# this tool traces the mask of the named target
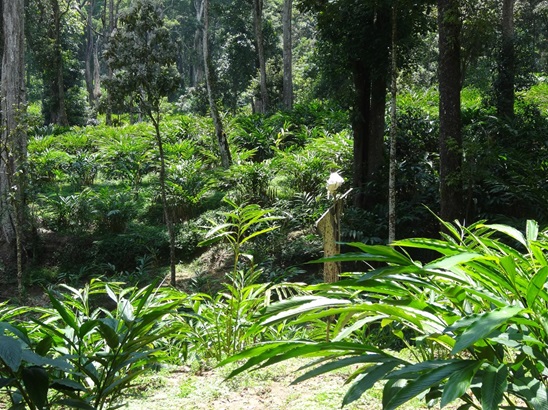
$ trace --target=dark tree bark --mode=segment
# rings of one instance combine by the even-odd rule
[[[283,33],[283,105],[287,110],[291,110],[293,106],[293,86],[292,63],[292,12],[293,0],[284,0],[282,17]]]
[[[397,79],[398,75],[397,58],[397,3],[395,0],[392,9],[392,23],[391,46],[391,67],[390,108],[390,141],[389,164],[389,181],[388,204],[389,209],[388,216],[388,242],[391,243],[396,240],[396,223],[397,219],[396,210],[396,181],[397,159],[396,152],[397,146],[396,142],[397,138]]]
[[[0,101],[0,110],[2,114],[0,126],[1,133],[0,146],[0,254],[1,262],[6,266],[8,271],[16,271],[20,295],[23,291],[23,247],[24,241],[23,228],[25,223],[26,209],[25,193],[27,144],[27,135],[24,117],[26,110],[26,101],[24,65],[24,0],[11,0],[3,3],[2,7],[3,23],[3,50]]]
[[[269,102],[266,73],[266,61],[264,49],[263,26],[262,20],[263,8],[263,0],[253,0],[253,18],[257,55],[259,63],[260,81],[260,92],[261,100],[259,104],[257,104],[257,112],[266,113],[269,107]]]
[[[354,201],[356,207],[367,208],[368,204],[375,202],[376,198],[371,197],[365,190],[366,183],[375,179],[377,172],[385,161],[384,152],[385,114],[386,107],[387,87],[389,72],[385,67],[389,67],[390,34],[386,38],[382,38],[379,42],[386,40],[385,44],[377,49],[375,65],[370,61],[356,60],[351,63],[355,93],[355,101],[353,111],[352,125],[354,141],[354,167],[353,186],[357,188]],[[383,9],[377,11],[375,25],[379,33],[385,30],[385,26],[390,24],[390,9]]]
[[[202,40],[203,49],[204,69],[210,109],[215,128],[216,137],[220,153],[222,166],[225,168],[229,168],[231,163],[231,155],[223,125],[217,106],[215,91],[215,84],[214,75],[209,48],[209,0],[203,0],[203,42]]]
[[[97,45],[97,41],[93,27],[93,13],[96,5],[95,0],[92,0],[86,3],[88,9],[85,16],[86,20],[85,33],[85,54],[84,58],[85,62],[85,77],[86,87],[88,94],[88,101],[93,110],[94,115],[95,114],[100,96],[100,75],[98,55]]]
[[[115,11],[114,0],[109,0],[108,5],[108,10],[107,14],[108,20],[107,32],[106,33],[105,38],[110,38],[115,28]],[[107,125],[112,125],[112,95],[108,91],[106,100],[105,121]],[[109,65],[107,68],[107,78],[110,82],[113,77],[113,71]]]
[[[371,92],[371,84],[370,71],[366,65],[360,61],[355,61],[352,65],[353,80],[356,95],[352,115],[353,147],[354,160],[353,177],[353,186],[356,188],[355,205],[361,207],[365,207],[365,196],[363,191],[364,185],[367,179],[367,166],[368,148],[367,144],[370,119],[370,110],[371,102],[370,98]]]
[[[515,93],[514,89],[515,79],[515,48],[513,16],[515,0],[503,0],[501,24],[502,41],[498,67],[498,77],[496,93],[497,97],[497,112],[500,117],[506,117],[510,118],[514,116],[514,107]]]
[[[194,87],[198,86],[203,82],[204,78],[203,48],[203,28],[198,24],[194,37],[194,46],[195,60],[192,66],[192,83]],[[194,4],[196,13],[196,19],[199,24],[202,20],[204,12],[203,8],[206,3],[202,0],[194,0]]]
[[[50,81],[49,85],[51,100],[51,105],[49,108],[49,112],[45,112],[45,119],[47,123],[52,123],[65,126],[69,124],[66,109],[65,93],[64,74],[63,70],[64,66],[63,61],[61,41],[61,20],[63,16],[68,10],[61,11],[58,0],[50,0],[52,11],[52,15],[53,23],[50,34],[50,38],[53,43],[53,53],[52,57],[53,69],[53,75]]]
[[[462,220],[463,208],[462,177],[461,173],[462,163],[462,145],[460,99],[461,84],[460,45],[459,41],[461,25],[459,10],[459,0],[438,0],[439,55],[439,90],[440,100],[439,104],[440,132],[440,216],[444,221]]]

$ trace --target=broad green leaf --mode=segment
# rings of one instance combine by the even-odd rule
[[[508,391],[520,397],[535,410],[543,410],[548,408],[548,392],[546,387],[542,381],[532,377],[525,377],[520,379],[515,379],[515,383],[509,384]]]
[[[392,243],[392,246],[397,247],[409,247],[423,249],[428,249],[439,252],[444,255],[452,255],[460,253],[470,251],[465,247],[455,245],[457,244],[450,243],[446,241],[427,238],[413,238],[409,239],[399,240]]]
[[[526,237],[528,242],[536,241],[538,237],[539,230],[539,226],[537,221],[531,220],[527,220],[526,227]]]
[[[47,335],[36,345],[35,351],[36,353],[41,356],[45,356],[48,352],[52,346],[53,342],[53,338],[51,336]]]
[[[0,360],[8,366],[13,372],[17,372],[21,364],[22,356],[22,347],[20,343],[16,340],[10,337],[6,336],[0,336]]]
[[[466,329],[463,333],[456,338],[456,343],[452,350],[451,354],[454,355],[469,347],[478,341],[487,337],[496,329],[507,321],[521,312],[522,308],[518,306],[510,306],[499,309],[477,316],[479,317],[470,325]],[[467,318],[462,319],[467,321]]]
[[[58,390],[79,391],[85,391],[86,389],[82,384],[70,379],[65,378],[63,379],[56,379],[52,381],[51,388]]]
[[[545,295],[544,299],[546,300],[546,293],[544,289],[548,276],[548,266],[544,266],[535,274],[529,283],[526,296],[527,304],[532,310],[538,297],[541,292]]]
[[[384,257],[387,263],[391,263],[399,265],[412,265],[414,264],[412,260],[406,256],[397,251],[391,246],[377,245],[367,245],[363,243],[357,242],[351,242],[346,244],[347,245],[358,248],[363,252],[367,254]]]
[[[116,349],[119,345],[120,341],[119,340],[119,336],[116,330],[107,323],[111,323],[105,319],[99,322],[99,330],[101,334],[111,349]]]
[[[424,270],[437,269],[450,269],[457,265],[469,262],[473,260],[483,258],[481,254],[470,252],[461,253],[440,259],[435,261],[424,266]]]
[[[291,384],[296,384],[314,377],[348,366],[355,364],[370,363],[384,363],[395,360],[394,357],[377,354],[368,354],[364,355],[354,356],[333,360],[322,365],[318,366],[295,379]],[[396,364],[401,363],[396,359]]]
[[[99,322],[98,320],[86,320],[80,327],[78,334],[79,338],[83,338],[92,330],[97,326],[98,326]]]
[[[107,293],[107,294],[110,298],[110,299],[116,303],[118,303],[118,298],[114,291],[111,288],[108,284],[105,284],[105,289]]]
[[[88,403],[82,399],[74,398],[68,398],[66,399],[62,399],[55,402],[55,404],[59,404],[63,406],[63,408],[79,409],[84,410],[96,410],[96,407],[93,406]]]
[[[469,361],[469,364],[451,375],[444,386],[440,405],[440,409],[444,407],[448,404],[465,394],[468,390],[471,384],[473,377],[483,362],[479,361]]]
[[[37,409],[42,409],[46,406],[49,387],[49,379],[48,374],[44,368],[39,366],[31,366],[23,369],[22,373],[22,377],[27,393],[36,407]]]
[[[500,259],[500,263],[508,275],[510,279],[511,283],[515,288],[516,285],[516,278],[518,275],[516,267],[516,264],[514,260],[511,256],[507,256]]]
[[[524,236],[522,232],[512,227],[507,225],[497,224],[492,224],[488,225],[482,225],[486,227],[505,234],[517,241],[521,244],[527,249],[527,243]]]
[[[322,308],[340,305],[347,305],[352,303],[348,300],[334,299],[323,297],[316,297],[315,299],[310,301],[295,308],[286,310],[279,313],[263,321],[261,325],[265,326],[279,322],[284,320],[290,317],[296,316],[302,313]]]
[[[250,240],[255,237],[274,230],[280,228],[277,226],[272,226],[274,227],[270,227],[257,231],[254,232],[240,241],[240,245],[242,245],[246,242]]]
[[[70,327],[76,331],[78,327],[74,313],[65,305],[57,299],[53,293],[49,292],[48,294],[51,303],[53,307],[61,317],[66,325]]]
[[[22,360],[30,364],[38,366],[50,366],[56,369],[68,372],[72,370],[72,365],[69,363],[62,357],[58,357],[54,358],[41,356],[35,353],[30,350],[24,349],[22,353]]]
[[[360,375],[347,391],[343,399],[342,406],[349,404],[360,398],[366,391],[373,387],[375,383],[383,378],[388,373],[401,363],[399,360],[393,360],[370,368],[360,377]]]
[[[497,368],[489,364],[485,370],[482,379],[481,398],[482,410],[498,410],[499,406],[503,399],[503,396],[507,389],[508,384],[507,380],[508,376],[508,367],[504,364],[502,364]]]
[[[133,322],[135,319],[134,310],[132,305],[130,301],[129,300],[122,297],[119,302],[118,307],[120,311],[123,320],[128,323],[129,322]]]
[[[438,385],[453,374],[458,371],[469,365],[469,361],[459,360],[454,361],[441,361],[440,365],[431,370],[420,375],[414,379],[409,379],[406,385],[396,392],[393,396],[389,398],[385,407],[383,408],[386,410],[393,410],[430,388]],[[431,364],[436,364],[436,362],[432,360]],[[389,378],[394,378],[392,373]],[[416,364],[409,367],[417,366]]]

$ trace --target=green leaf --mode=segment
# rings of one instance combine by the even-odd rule
[[[107,294],[110,298],[112,300],[116,303],[118,303],[118,298],[114,291],[111,288],[108,284],[105,284],[105,289],[107,293]]]
[[[22,377],[27,393],[32,400],[32,401],[38,409],[42,409],[46,406],[49,387],[49,377],[45,369],[39,366],[32,366],[23,368]]]
[[[122,319],[126,322],[133,322],[135,319],[134,310],[132,305],[130,301],[129,300],[122,297],[119,302],[118,307],[121,313]]]
[[[498,410],[498,405],[502,402],[504,393],[506,392],[508,384],[507,380],[508,376],[508,369],[505,364],[502,364],[497,368],[489,364],[485,370],[482,379],[481,398],[482,410]]]
[[[85,391],[86,389],[82,384],[70,379],[65,378],[63,379],[56,379],[52,381],[51,388],[62,391]]]
[[[86,410],[96,410],[96,407],[93,406],[88,403],[82,399],[74,398],[66,398],[68,399],[63,399],[56,401],[51,404],[57,404],[61,405],[66,408],[70,408]]]
[[[444,255],[452,255],[457,254],[463,252],[467,252],[470,250],[468,249],[446,241],[427,238],[413,238],[409,239],[399,240],[392,243],[392,246],[399,247],[409,247],[423,249],[428,249],[439,252]]]
[[[56,369],[64,371],[72,371],[72,366],[63,357],[53,358],[41,356],[35,353],[30,350],[24,349],[22,353],[22,360],[28,363],[38,366],[50,366]]]
[[[424,270],[441,269],[450,269],[457,265],[469,262],[484,257],[480,254],[471,252],[462,253],[439,259],[435,261],[424,266]]]
[[[347,357],[341,359],[333,360],[317,367],[296,378],[291,384],[296,384],[322,374],[328,373],[341,368],[355,364],[366,363],[383,363],[389,361],[394,361],[394,358],[378,354],[366,354],[368,355],[363,355]],[[396,364],[400,363],[398,360]]]
[[[41,356],[45,356],[48,352],[52,346],[53,342],[53,338],[51,336],[47,335],[37,344],[37,345],[35,349],[34,349],[37,354]]]
[[[494,230],[505,234],[509,236],[520,243],[527,249],[527,243],[523,234],[518,230],[512,227],[507,225],[497,224],[493,224],[489,225],[480,225]]]
[[[87,320],[81,325],[79,330],[78,333],[79,338],[83,338],[92,330],[97,326],[98,326],[99,322],[98,320],[94,320],[90,319],[92,320]]]
[[[357,379],[347,391],[343,399],[342,406],[349,404],[358,399],[368,390],[373,387],[375,383],[383,378],[388,373],[401,363],[399,360],[394,360],[380,364],[369,369],[362,375],[357,378]]]
[[[457,354],[475,343],[479,340],[483,339],[490,335],[493,331],[521,312],[522,308],[518,306],[508,306],[478,316],[476,320],[466,328],[464,332],[456,338],[456,342],[451,353],[453,355]],[[463,320],[468,320],[468,318],[464,318]]]
[[[537,221],[531,220],[527,220],[526,227],[526,237],[528,242],[536,241],[538,237],[539,230],[539,226]]]
[[[324,297],[319,296],[308,302],[303,304],[295,308],[283,311],[263,321],[261,324],[265,326],[279,322],[291,317],[296,316],[302,313],[318,309],[327,307],[343,305],[348,305],[352,303],[347,300],[335,299]]]
[[[78,327],[75,317],[74,313],[69,309],[60,301],[57,298],[52,292],[48,292],[49,298],[51,303],[53,307],[61,317],[66,325],[70,327],[76,331]]]
[[[540,293],[542,292],[546,295],[544,288],[546,281],[548,277],[548,266],[544,266],[535,274],[529,283],[526,296],[527,304],[531,309],[534,309],[534,305]]]
[[[22,347],[20,343],[16,340],[10,337],[6,336],[0,336],[0,360],[6,364],[13,372],[17,372],[21,364],[22,356]]]
[[[441,399],[440,409],[444,407],[448,404],[465,394],[468,390],[471,384],[473,377],[483,362],[480,361],[472,361],[465,367],[452,374],[449,378],[444,387]]]
[[[508,391],[522,398],[527,403],[531,405],[534,410],[543,410],[548,408],[548,392],[546,387],[542,381],[532,377],[525,377],[520,379],[516,379],[514,384],[510,384],[508,387]]]
[[[107,323],[112,322],[104,319],[99,322],[99,331],[106,341],[108,345],[111,349],[116,349],[119,345],[119,336],[116,330]]]
[[[386,404],[385,410],[393,410],[410,400],[431,387],[439,385],[444,380],[449,377],[454,373],[469,365],[469,361],[459,360],[455,361],[441,361],[440,365],[429,371],[418,376],[417,378],[408,380],[408,383],[400,389],[393,395],[388,400]],[[431,361],[434,366],[437,361]],[[410,370],[417,365],[412,365]],[[390,378],[394,378],[392,374]]]

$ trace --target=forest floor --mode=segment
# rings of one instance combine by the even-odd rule
[[[302,359],[296,359],[251,372],[246,372],[228,380],[224,380],[234,367],[217,368],[199,372],[188,367],[164,369],[159,372],[144,376],[130,391],[126,408],[130,410],[253,410],[330,410],[340,408],[345,393],[349,386],[344,384],[346,378],[356,367],[316,377],[295,385],[290,384],[300,373],[297,369],[308,362]],[[344,410],[382,410],[382,387],[379,385],[366,393],[360,399],[345,407]],[[425,402],[414,399],[398,409],[405,410],[427,409]],[[444,407],[449,410],[458,408],[458,403]]]

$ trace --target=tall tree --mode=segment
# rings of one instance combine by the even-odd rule
[[[88,100],[89,104],[92,109],[92,114],[95,115],[98,107],[99,99],[101,94],[100,73],[98,43],[98,37],[94,25],[94,17],[96,13],[96,9],[101,6],[95,0],[81,0],[76,4],[77,11],[85,22],[84,33],[84,53],[85,79],[88,96]]]
[[[214,124],[216,137],[220,153],[222,165],[224,168],[228,168],[231,163],[231,156],[225,132],[224,133],[223,124],[218,110],[215,89],[215,74],[213,70],[209,48],[209,0],[203,0],[203,5],[202,9],[203,13],[203,42],[202,40],[205,78],[208,95],[210,110]]]
[[[164,24],[162,11],[154,0],[136,0],[127,12],[121,19],[119,28],[111,37],[106,55],[109,65],[113,71],[113,79],[106,82],[111,96],[127,96],[138,103],[141,113],[150,119],[154,127],[160,162],[159,180],[160,184],[160,192],[166,225],[170,241],[170,268],[172,285],[176,285],[175,233],[171,213],[168,206],[166,190],[166,168],[162,136],[160,130],[161,115],[160,104],[163,98],[175,90],[178,84],[179,77],[175,64],[176,58],[175,54],[176,50],[170,38],[169,32]]]
[[[256,104],[256,108],[257,112],[266,113],[269,107],[269,101],[267,83],[266,61],[264,45],[263,24],[263,0],[252,0],[253,4],[253,19],[255,35],[255,41],[259,65],[260,87],[260,100]]]
[[[26,208],[25,194],[26,188],[26,176],[27,136],[24,117],[26,110],[26,105],[24,51],[24,0],[11,0],[2,2],[3,28],[3,35],[4,41],[3,50],[0,100],[0,109],[2,113],[0,127],[1,132],[0,147],[0,259],[8,268],[16,260],[16,267],[19,290],[22,295],[23,288],[23,247],[24,240],[23,227],[25,222]]]
[[[194,36],[194,44],[195,56],[192,67],[192,85],[195,87],[199,86],[203,81],[204,77],[204,70],[205,66],[203,60],[203,40],[204,36],[203,31],[203,27],[199,24],[203,21],[205,1],[201,0],[194,0],[194,4],[196,15],[196,19],[197,25]]]
[[[496,88],[497,102],[497,110],[499,116],[512,118],[514,114],[514,105],[515,95],[514,91],[515,77],[515,50],[514,27],[514,6],[515,0],[502,0],[501,27],[501,47],[498,65],[498,79]]]
[[[438,0],[439,63],[438,75],[439,81],[439,93],[440,97],[439,106],[440,134],[440,215],[443,220],[452,221],[463,217],[462,177],[461,173],[462,165],[461,99],[460,101],[461,81],[460,39],[461,19],[459,8],[459,0]]]
[[[366,188],[368,183],[376,180],[376,175],[385,163],[384,141],[385,117],[389,75],[391,39],[391,7],[394,0],[383,0],[367,2],[355,0],[336,0],[327,2],[311,0],[303,0],[304,8],[313,11],[317,17],[319,43],[321,54],[330,75],[328,79],[329,87],[336,87],[341,99],[351,106],[351,116],[353,136],[354,167],[353,172],[353,185],[355,189],[355,205],[365,208],[379,201],[380,197],[375,197]],[[418,34],[423,33],[427,28],[429,1],[420,2],[404,0],[399,2],[398,25],[398,43],[402,45],[402,50],[410,49]]]
[[[33,58],[38,66],[43,85],[42,108],[45,123],[52,123],[62,125],[81,122],[84,109],[77,92],[73,92],[81,85],[81,62],[78,57],[81,40],[80,33],[73,29],[72,20],[74,15],[73,0],[34,0],[26,3],[25,9],[27,22],[27,38]]]
[[[397,1],[394,1],[392,8],[392,32],[391,36],[392,40],[391,47],[391,80],[390,113],[390,127],[389,172],[389,181],[388,204],[389,209],[388,216],[388,242],[390,243],[396,240],[396,178],[397,160],[396,151],[397,147],[396,143],[397,137],[397,81],[398,77],[397,54]]]
[[[117,24],[119,11],[121,0],[104,0],[108,1],[108,5],[109,6],[105,5],[105,15],[103,20],[105,21],[104,30],[105,28],[103,37],[109,40],[115,32]],[[105,115],[105,121],[107,125],[112,125],[112,115],[113,97],[111,93],[107,88],[106,104]],[[107,81],[113,81],[113,71],[111,66],[107,63]]]
[[[293,0],[284,0],[283,5],[282,19],[283,33],[283,104],[286,109],[291,110],[293,105],[293,85],[292,62],[292,16]]]

